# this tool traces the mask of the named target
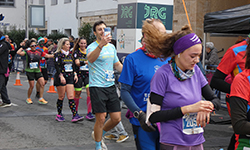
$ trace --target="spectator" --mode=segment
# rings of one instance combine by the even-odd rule
[[[9,49],[9,45],[7,41],[5,41],[5,36],[3,36],[3,34],[0,30],[0,92],[2,100],[2,103],[0,105],[2,107],[6,107],[11,106],[11,102],[8,96],[6,85],[8,80],[7,79],[9,71],[8,69],[8,65]]]
[[[218,65],[219,63],[219,58],[217,54],[217,49],[215,48],[213,43],[211,42],[206,42],[206,54],[205,61],[205,65]]]

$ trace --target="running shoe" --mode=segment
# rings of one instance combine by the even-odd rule
[[[120,143],[125,141],[130,137],[127,135],[120,135],[118,140],[115,141],[118,143]]]
[[[102,137],[101,144],[102,150],[108,150],[108,149],[105,143],[104,144],[104,139]],[[94,141],[95,141],[94,132],[95,131],[92,131],[91,135]]]
[[[57,115],[55,119],[60,122],[65,121],[64,117],[62,116],[64,115]]]
[[[4,108],[5,107],[10,107],[11,105],[11,103],[7,104],[9,103],[2,103],[1,102],[0,107]]]
[[[38,103],[43,104],[47,104],[48,103],[44,98],[40,98],[42,99],[39,99]]]
[[[118,137],[112,134],[104,136],[105,139],[110,140],[118,140]]]
[[[95,119],[95,117],[90,111],[86,116],[85,118],[90,121]]]
[[[26,101],[27,104],[33,104],[32,100],[30,99],[32,98],[27,98]]]
[[[74,117],[73,116],[71,122],[75,123],[79,121],[81,121],[85,118],[83,116],[79,116],[77,113]]]

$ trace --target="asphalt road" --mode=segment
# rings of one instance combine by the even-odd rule
[[[11,107],[4,108],[0,108],[0,150],[16,150],[14,149],[28,150],[93,150],[95,145],[95,144],[91,137],[91,133],[94,125],[94,121],[89,121],[85,120],[78,123],[71,123],[71,113],[69,108],[67,99],[64,100],[63,114],[65,115],[66,122],[57,122],[55,119],[57,113],[56,108],[57,94],[53,94],[47,93],[50,83],[47,84],[45,88],[44,98],[50,102],[46,105],[42,105],[38,104],[38,100],[35,96],[35,89],[34,89],[31,97],[34,104],[28,105],[25,101],[27,97],[28,82],[26,76],[22,73],[20,77],[23,86],[13,86],[16,79],[16,73],[11,73],[8,85],[8,90],[9,96],[13,104]],[[204,144],[204,150],[217,150],[221,148],[227,149],[226,148],[233,132],[230,124],[223,125],[213,124],[208,124],[205,128],[204,134],[206,141]],[[135,146],[131,126],[129,122],[125,117],[126,109],[122,109],[122,121],[124,126],[130,137],[128,140],[122,143],[116,143],[115,141],[105,140],[106,145],[108,146],[109,150],[128,150],[136,150]],[[82,99],[80,101],[79,110],[79,114],[85,116],[87,112],[86,101],[86,94],[84,91],[81,95]],[[217,122],[222,118],[228,117],[226,110],[222,109],[213,116]]]

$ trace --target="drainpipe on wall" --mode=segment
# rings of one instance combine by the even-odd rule
[[[80,20],[78,15],[78,11],[79,5],[78,7],[79,2],[78,1],[80,0],[76,0],[76,18],[78,21],[78,30],[80,27]]]

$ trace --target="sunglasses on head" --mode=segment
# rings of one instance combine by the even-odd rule
[[[30,45],[30,47],[36,47],[38,45]]]

